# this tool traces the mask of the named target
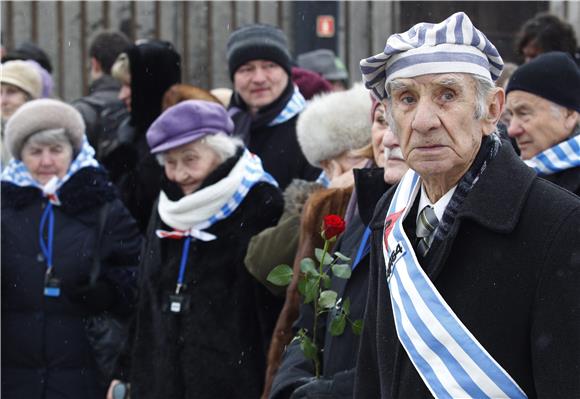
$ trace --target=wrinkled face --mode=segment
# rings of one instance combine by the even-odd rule
[[[386,121],[384,113],[384,105],[380,105],[376,110],[381,112],[380,117],[375,111],[375,118],[378,118],[378,121],[384,124],[381,130],[380,144],[382,164],[377,164],[384,167],[384,179],[387,184],[395,184],[399,182],[408,169],[401,150],[398,139],[391,129]],[[374,127],[377,120],[375,119]],[[375,139],[373,135],[373,143]]]
[[[272,103],[279,98],[285,89],[288,83],[288,76],[285,70],[277,64],[271,61],[263,60],[253,60],[244,64],[237,69],[234,74],[234,89],[241,97],[248,106],[251,113],[254,114],[260,109]]]
[[[526,160],[566,139],[571,133],[578,119],[578,114],[567,110],[543,98],[521,90],[510,91],[507,97],[507,109],[511,117],[508,132],[509,136],[515,139],[521,151],[521,158]]]
[[[118,98],[125,103],[126,107],[129,112],[131,111],[131,88],[130,83],[125,83],[125,81],[122,85],[118,95]]]
[[[2,84],[0,87],[1,107],[2,115],[2,119],[6,120],[13,115],[16,110],[26,102],[30,100],[29,96],[26,92],[22,90],[17,87],[10,84]]]
[[[59,178],[64,177],[67,172],[72,161],[72,147],[69,143],[45,144],[38,144],[26,143],[23,147],[21,155],[22,161],[33,178],[42,185],[44,185],[55,176]]]
[[[409,78],[396,79],[391,85],[391,102],[392,128],[398,138],[401,149],[408,166],[416,171],[425,179],[440,177],[456,182],[468,170],[480,147],[483,134],[490,134],[492,130],[475,118],[476,91],[474,79],[467,74],[432,74]]]
[[[386,120],[385,112],[385,108],[383,104],[379,104],[375,110],[373,116],[373,120],[371,128],[371,135],[372,143],[373,157],[377,166],[384,167],[385,157],[384,159],[383,138],[385,132],[388,128],[388,124]]]
[[[217,167],[220,163],[219,156],[208,146],[201,140],[196,141],[182,145],[167,151],[163,154],[165,174],[169,180],[179,185],[185,195],[190,194],[197,190],[202,183]]]

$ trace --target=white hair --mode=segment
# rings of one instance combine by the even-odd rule
[[[245,146],[240,138],[230,136],[223,132],[219,132],[214,134],[209,134],[198,140],[202,143],[206,145],[218,156],[220,163],[235,155],[238,148]],[[164,152],[157,154],[156,158],[162,167],[164,164]]]
[[[28,145],[44,146],[59,145],[63,145],[70,148],[71,153],[73,153],[73,146],[64,128],[60,128],[56,129],[50,129],[41,131],[33,134],[28,137],[24,143],[23,148]]]

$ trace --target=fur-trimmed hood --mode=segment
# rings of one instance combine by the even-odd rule
[[[371,122],[369,118],[372,103],[369,95],[369,91],[360,84],[355,84],[350,90],[321,95],[313,98],[304,111],[300,115],[297,122],[297,137],[301,148],[306,158],[310,164],[319,167],[321,161],[333,158],[348,150],[361,148],[370,143],[371,139]]]

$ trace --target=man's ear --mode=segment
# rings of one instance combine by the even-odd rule
[[[565,119],[564,120],[565,126],[567,130],[573,133],[575,129],[579,124],[580,120],[580,113],[574,110],[570,109],[566,108],[568,109],[565,109],[564,114]]]
[[[495,129],[498,122],[501,116],[505,106],[505,92],[502,88],[496,87],[489,96],[487,100],[486,114],[482,118],[484,135],[488,135],[492,133]]]
[[[95,73],[102,73],[102,67],[100,63],[95,57],[91,57],[90,59],[91,65],[91,71]]]

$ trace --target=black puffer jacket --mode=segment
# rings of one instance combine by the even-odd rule
[[[141,244],[141,239],[134,221],[120,201],[102,169],[82,168],[64,184],[59,193],[62,205],[54,208],[55,225],[53,250],[55,274],[62,280],[62,295],[56,298],[44,297],[43,290],[46,265],[39,243],[39,226],[42,213],[47,203],[38,189],[30,187],[25,188],[2,182],[1,254],[2,284],[2,397],[8,399],[75,398],[100,399],[104,397],[106,387],[100,383],[93,353],[85,335],[84,318],[102,310],[123,311],[132,304],[135,293],[135,275]],[[101,275],[93,289],[86,290],[93,263],[100,209],[105,202],[109,202],[107,217],[100,247]]]
[[[184,293],[189,299],[191,306],[188,312],[177,314],[164,311],[169,294],[175,291],[184,240],[160,239],[155,235],[156,229],[172,230],[160,220],[156,209],[149,226],[142,268],[136,332],[134,336],[130,377],[133,397],[140,399],[149,398],[181,399],[186,398],[237,398],[241,399],[258,398],[261,391],[265,366],[265,353],[280,303],[246,271],[243,261],[250,238],[265,228],[274,225],[282,213],[283,203],[280,190],[266,183],[257,183],[251,189],[237,209],[226,219],[216,223],[205,231],[218,237],[215,241],[204,242],[192,239],[186,264]],[[215,183],[227,175],[236,162],[230,158],[206,179],[200,189]],[[164,182],[164,191],[171,197]]]

